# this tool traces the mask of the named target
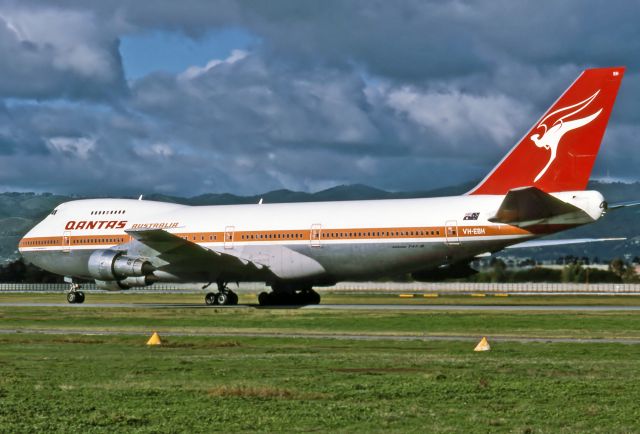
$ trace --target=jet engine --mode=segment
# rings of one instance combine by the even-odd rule
[[[123,251],[107,250],[96,250],[90,257],[88,263],[88,271],[91,276],[100,281],[123,281],[133,278],[132,284],[138,277],[145,281],[145,276],[151,275],[156,268],[148,261],[141,258],[134,258],[126,256]],[[137,284],[129,286],[146,286],[138,284],[142,282],[138,279]]]

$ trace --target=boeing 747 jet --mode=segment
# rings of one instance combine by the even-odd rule
[[[206,304],[237,304],[239,297],[227,286],[231,282],[266,282],[273,291],[259,294],[260,305],[320,303],[320,295],[312,288],[350,279],[369,279],[403,273],[422,275],[464,269],[476,256],[499,251],[510,246],[545,242],[535,239],[599,220],[611,208],[599,192],[585,190],[624,72],[622,67],[586,69],[486,177],[474,188],[462,196],[414,199],[219,206],[190,206],[141,200],[117,199],[77,200],[61,204],[24,236],[18,247],[25,259],[44,269],[67,277],[71,285],[66,299],[71,303],[82,303],[85,297],[76,280],[93,280],[100,289],[115,290],[149,286],[157,282],[208,282],[217,284],[217,291],[206,293]]]

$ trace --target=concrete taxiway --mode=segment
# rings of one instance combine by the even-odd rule
[[[640,311],[640,306],[610,305],[486,305],[432,305],[372,304],[329,304],[294,306],[272,306],[264,307],[254,304],[243,304],[235,306],[220,306],[190,303],[85,303],[81,304],[22,302],[2,302],[0,307],[40,307],[63,308],[114,308],[137,309],[227,309],[249,308],[270,309],[316,309],[339,310],[393,310],[416,311],[539,311],[547,312],[562,311],[584,312],[605,311]]]

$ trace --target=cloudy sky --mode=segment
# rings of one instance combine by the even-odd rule
[[[585,67],[623,65],[628,67],[593,177],[632,180],[640,178],[640,6],[637,1],[512,1],[342,0],[307,1],[159,0],[151,2],[116,0],[0,1],[0,191],[33,191],[92,195],[160,193],[190,196],[207,192],[258,193],[280,188],[313,191],[341,184],[362,183],[389,190],[424,190],[482,178]]]

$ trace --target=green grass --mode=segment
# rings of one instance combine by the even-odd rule
[[[537,344],[497,343],[489,353],[473,353],[471,344],[460,342],[367,342],[324,340],[248,338],[169,338],[161,348],[147,348],[142,337],[0,336],[0,432],[89,432],[106,431],[171,432],[252,431],[289,432],[309,431],[332,432],[358,431],[363,432],[638,432],[640,390],[634,380],[640,375],[640,346],[613,344]]]
[[[640,315],[636,312],[613,311],[597,312],[576,312],[450,311],[357,311],[286,309],[226,308],[205,308],[199,309],[171,308],[155,309],[142,307],[128,308],[85,308],[65,305],[64,307],[24,307],[0,306],[0,329],[55,329],[140,332],[145,333],[155,330],[163,332],[210,333],[229,332],[299,334],[332,334],[336,335],[357,333],[376,335],[448,335],[550,337],[606,338],[640,338]]]
[[[580,312],[348,311],[239,308],[235,309],[135,308],[20,307],[0,306],[0,329],[19,329],[24,333],[0,335],[0,432],[216,432],[251,431],[274,432],[507,432],[511,433],[582,432],[640,432],[639,344],[526,343],[493,341],[494,336],[607,338],[624,337],[640,338],[640,316],[635,312]],[[397,341],[392,335],[415,335],[488,336],[493,351],[473,353],[474,341]],[[286,336],[292,333],[342,335],[351,333],[390,336],[376,341]],[[231,331],[246,333],[276,332],[283,337],[166,336],[169,332],[213,334]],[[67,332],[82,330],[90,331],[113,330],[126,333],[118,336],[76,335]],[[150,349],[144,343],[153,330],[159,330],[164,344]],[[32,329],[59,329],[55,335],[32,334]],[[2,296],[1,300],[25,301],[29,295]],[[129,301],[146,303],[148,295],[129,295]],[[182,295],[179,301],[167,295],[163,302],[185,302]]]
[[[322,304],[387,304],[410,305],[420,304],[439,305],[592,305],[621,305],[640,306],[640,296],[626,295],[546,295],[542,296],[528,295],[512,295],[505,297],[488,294],[484,297],[476,297],[469,295],[443,295],[433,298],[426,298],[419,294],[414,294],[414,298],[400,298],[399,294],[385,293],[347,292],[322,292]],[[86,303],[138,303],[142,304],[159,303],[172,303],[203,304],[205,291],[200,292],[170,293],[143,293],[122,291],[124,292],[86,292]],[[0,292],[0,303],[23,302],[66,303],[65,292],[20,293]],[[257,297],[255,293],[242,291],[239,294],[241,304],[257,304]]]

